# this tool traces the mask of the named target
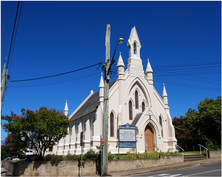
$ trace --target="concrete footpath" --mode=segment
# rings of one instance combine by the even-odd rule
[[[216,157],[218,158],[211,158],[202,160],[194,161],[185,162],[176,164],[168,165],[153,167],[137,169],[124,171],[121,171],[109,173],[109,175],[114,176],[135,176],[153,172],[163,171],[167,170],[171,170],[183,168],[188,168],[203,165],[213,163],[221,162],[221,157]]]
[[[216,157],[218,158],[211,158],[202,160],[186,162],[176,164],[160,166],[147,168],[134,169],[134,170],[121,171],[109,173],[110,176],[135,176],[144,174],[154,172],[168,170],[172,170],[176,169],[185,168],[193,167],[207,164],[221,162],[221,157]],[[8,170],[6,170],[2,165],[1,167],[1,176],[12,176]],[[94,176],[98,176],[96,175],[91,175]]]
[[[1,165],[1,176],[12,176],[10,172],[7,170]]]

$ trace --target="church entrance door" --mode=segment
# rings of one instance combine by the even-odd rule
[[[154,139],[153,130],[150,125],[151,124],[148,124],[145,129],[144,136],[145,134],[145,152],[149,152],[154,151]]]

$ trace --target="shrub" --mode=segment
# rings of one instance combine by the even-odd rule
[[[6,157],[11,157],[11,153],[3,146],[1,148],[1,160],[8,158]]]
[[[91,150],[87,152],[86,152],[83,157],[84,160],[91,160],[95,162],[96,161],[99,159],[99,154],[92,150]]]
[[[55,156],[51,156],[53,157],[50,159],[52,165],[58,165],[59,162],[63,161],[63,156],[57,156],[59,155]]]
[[[113,153],[112,155],[111,152],[109,152],[108,155],[108,160],[112,160],[114,157]]]
[[[46,161],[50,161],[52,165],[58,165],[58,163],[64,160],[63,157],[64,156],[56,155],[52,154],[51,156],[50,154],[44,157],[45,162]]]
[[[155,152],[153,153],[149,153],[145,152],[143,155],[144,158],[158,158],[159,157],[159,153]]]
[[[212,151],[220,149],[219,148],[219,146],[218,146],[216,141],[212,140],[210,140],[208,139],[206,144],[209,151]],[[203,149],[203,148],[202,147],[202,149]]]
[[[72,161],[76,161],[81,157],[78,155],[73,155],[69,154],[66,156],[64,156],[64,160]]]
[[[28,158],[25,160],[32,161],[39,161],[44,160],[44,157],[43,157],[39,155],[31,155],[26,157]]]

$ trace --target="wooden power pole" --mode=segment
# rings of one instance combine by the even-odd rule
[[[109,101],[109,83],[110,75],[109,77],[110,59],[110,39],[111,29],[110,24],[107,24],[106,29],[105,47],[105,74],[104,91],[104,103],[103,110],[104,108],[103,115],[103,137],[105,140],[105,144],[103,147],[103,152],[102,156],[103,156],[102,172],[101,176],[106,176],[108,173],[108,119]]]
[[[3,71],[2,75],[1,88],[1,111],[2,109],[3,101],[5,88],[6,84],[7,77],[8,69],[4,68],[6,67],[6,63],[4,63]]]

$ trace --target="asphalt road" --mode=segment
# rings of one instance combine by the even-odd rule
[[[141,175],[139,176],[154,177],[190,177],[194,176],[199,177],[210,177],[221,176],[221,162],[219,163],[215,163],[211,164],[203,165],[196,167],[187,168],[174,170],[163,171],[154,173],[150,173]]]

